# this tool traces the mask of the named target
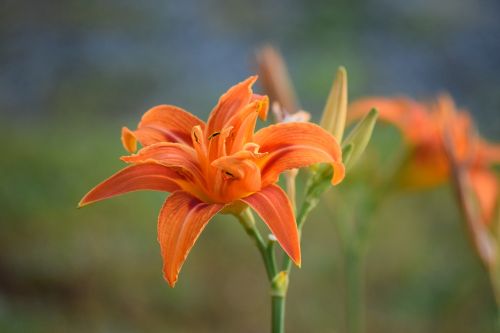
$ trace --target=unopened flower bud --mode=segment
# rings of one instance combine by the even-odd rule
[[[352,152],[350,152],[348,161],[343,161],[348,167],[353,165],[362,154],[366,148],[370,140],[378,115],[378,111],[376,109],[372,109],[368,114],[364,116],[362,120],[357,124],[344,141],[343,144],[344,150],[349,146],[347,145],[352,145]]]
[[[348,99],[348,90],[347,73],[344,67],[340,67],[337,71],[335,79],[326,102],[322,117],[320,124],[323,128],[329,132],[341,143],[343,135],[346,120],[346,116]]]

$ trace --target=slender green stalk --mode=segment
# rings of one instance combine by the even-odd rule
[[[270,267],[272,270],[273,275],[274,276],[270,277],[270,281],[276,276],[277,272],[276,256],[275,253],[274,245],[276,242],[276,240],[271,240],[271,238],[268,242],[266,249],[266,255],[268,259],[270,262]]]
[[[251,211],[247,208],[237,215],[235,215],[238,219],[244,228],[246,232],[254,241],[259,251],[264,262],[269,282],[275,277],[276,273],[276,263],[274,257],[274,251],[267,249],[272,244],[266,245],[266,244],[262,236],[256,226],[254,217]]]
[[[272,313],[272,333],[284,333],[285,321],[285,306],[289,280],[286,272],[282,271],[275,276],[271,282]]]
[[[288,283],[288,275],[284,272],[277,272],[274,245],[275,241],[271,240],[266,244],[262,236],[255,225],[255,220],[251,211],[247,208],[236,216],[249,236],[253,239],[260,253],[265,265],[266,271],[270,285],[271,293],[272,318],[271,323],[272,333],[284,333],[285,321],[285,306]]]
[[[285,306],[289,277],[292,266],[292,261],[288,256],[284,256],[282,264],[282,270],[278,273],[276,263],[274,247],[274,241],[270,240],[267,245],[256,227],[254,219],[250,209],[246,208],[237,217],[245,229],[247,233],[254,241],[258,248],[264,262],[269,280],[271,284],[272,316],[272,333],[283,333],[285,325]],[[320,195],[329,187],[329,180],[327,186],[315,183],[314,179],[308,184],[307,194],[301,206],[296,220],[300,239],[303,226],[310,212],[318,205]]]
[[[487,267],[494,296],[496,305],[496,313],[495,332],[499,332],[500,333],[500,277],[499,273],[500,273],[496,265],[496,264],[491,267]]]
[[[272,296],[272,333],[284,333],[285,324],[285,305],[286,297],[282,296]]]
[[[364,332],[364,313],[363,308],[364,304],[363,297],[363,266],[362,259],[363,255],[360,252],[359,246],[354,245],[349,246],[345,254],[345,269],[347,293],[346,307],[347,327],[347,332],[352,333],[359,333]]]
[[[360,208],[356,213],[341,208],[348,205],[338,204],[336,212],[338,215],[334,221],[339,235],[344,267],[346,294],[345,304],[346,308],[346,324],[348,333],[361,333],[365,331],[364,272],[364,264],[367,248],[369,241],[369,236],[374,225],[372,221],[373,216],[380,206],[385,195],[389,193],[386,188],[380,188],[376,195],[371,192],[365,193],[357,203]]]

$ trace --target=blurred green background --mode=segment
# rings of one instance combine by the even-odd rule
[[[350,96],[406,94],[425,99],[445,90],[473,113],[484,136],[499,140],[500,78],[496,70],[500,64],[500,3],[494,0],[322,1],[277,0],[248,2],[223,0],[192,1],[72,0],[27,1],[3,0],[0,4],[0,138],[4,146],[0,163],[0,332],[267,332],[269,317],[268,290],[259,254],[234,218],[222,216],[210,223],[189,257],[174,290],[162,280],[159,248],[156,242],[156,218],[165,193],[134,193],[78,210],[76,204],[87,190],[123,166],[118,157],[124,153],[119,138],[121,125],[133,127],[148,108],[161,103],[180,105],[205,119],[222,91],[256,71],[252,53],[266,41],[279,46],[287,59],[304,108],[318,120],[336,68],[343,64],[349,71]],[[385,198],[371,221],[373,225],[365,272],[368,332],[492,332],[496,312],[487,277],[472,250],[448,185],[425,192],[405,193]],[[344,284],[338,234],[333,222],[338,210],[358,210],[356,197],[370,188],[371,173],[386,169],[385,158],[400,149],[399,139],[394,130],[378,125],[372,149],[347,181],[332,191],[312,215],[304,230],[302,269],[294,271],[288,297],[287,332],[344,332]]]

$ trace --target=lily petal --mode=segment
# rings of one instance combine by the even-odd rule
[[[228,146],[229,153],[234,153],[242,149],[244,144],[251,141],[255,130],[256,121],[258,117],[262,120],[266,120],[269,107],[269,100],[267,96],[254,95],[253,101],[236,113],[228,122],[229,126],[232,126],[235,134]]]
[[[167,142],[160,142],[146,147],[142,149],[136,154],[121,157],[122,160],[128,163],[138,163],[153,162],[172,168],[176,171],[181,173],[192,181],[202,186],[205,184],[203,171],[201,169],[198,162],[195,150],[189,146],[183,144]]]
[[[161,253],[163,260],[163,269],[164,277],[172,288],[174,286],[178,277],[179,272],[189,252],[206,225],[214,215],[224,208],[224,204],[211,204],[205,203],[183,191],[177,191],[170,195],[166,200],[160,212],[158,220],[158,239],[161,249]]]
[[[262,180],[263,186],[276,182],[280,173],[286,170],[303,167],[318,163],[330,163],[334,169],[332,184],[337,184],[344,178],[345,172],[344,166],[342,162],[342,152],[338,143],[334,137],[319,126],[311,123],[281,123],[264,128],[258,131],[254,137],[254,142],[260,145],[260,151],[264,153],[267,152],[270,154],[261,159]]]
[[[133,142],[133,138],[138,141],[144,146],[147,146],[159,142],[180,142],[191,146],[191,131],[194,126],[200,126],[204,128],[204,122],[185,110],[171,105],[159,105],[151,109],[144,114],[140,122],[136,131],[131,131],[126,128],[122,131],[122,141],[126,149],[130,152],[136,151],[131,149],[137,146]]]
[[[122,127],[121,135],[121,139],[123,147],[129,152],[132,153],[136,151],[137,149],[137,140],[136,136],[133,131],[132,131],[126,127]]]
[[[287,195],[279,186],[272,184],[257,192],[241,200],[253,208],[267,225],[287,255],[299,266],[301,265],[301,258],[300,245],[298,231],[292,207]]]
[[[493,219],[498,200],[499,190],[498,181],[496,175],[492,171],[485,169],[476,169],[469,172],[472,188],[476,195],[482,216],[485,222],[489,224]]]
[[[212,111],[207,122],[207,129],[206,134],[209,136],[216,132],[221,131],[226,125],[229,119],[239,110],[250,102],[253,94],[251,88],[257,79],[257,76],[252,76],[230,88],[225,94],[221,96],[218,103]]]
[[[371,109],[376,108],[379,113],[379,119],[386,122],[390,123],[398,128],[407,140],[414,143],[420,141],[422,137],[427,136],[429,131],[428,125],[432,122],[428,113],[423,105],[403,97],[393,99],[385,98],[368,98],[359,100],[353,103],[349,106],[348,117],[348,122],[363,118]]]
[[[477,148],[478,150],[478,154],[482,160],[483,159],[488,164],[500,164],[500,145],[491,143],[483,139],[484,140],[480,140]]]
[[[261,176],[260,169],[254,161],[258,158],[255,154],[249,151],[241,151],[233,155],[222,157],[212,162],[212,165],[222,171],[218,173],[218,177],[221,177],[221,181],[217,182],[218,186],[214,190],[214,194],[218,194],[220,198],[224,202],[238,196],[246,196],[261,189]]]
[[[412,147],[395,176],[398,182],[404,189],[413,190],[429,188],[440,185],[448,179],[450,170],[449,167],[449,163],[442,146],[430,144],[426,145],[419,145]]]
[[[134,191],[143,190],[152,190],[170,192],[177,191],[180,187],[177,181],[181,179],[177,173],[164,166],[152,163],[147,163],[131,166],[123,169],[101,183],[95,187],[85,195],[79,203],[79,207],[98,201]]]

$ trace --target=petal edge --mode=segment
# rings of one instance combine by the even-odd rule
[[[119,171],[90,190],[79,202],[78,207],[82,207],[92,203],[130,192],[141,190],[153,190],[171,192],[180,189],[175,180],[180,177],[176,173],[161,165],[153,163],[146,163],[127,167]]]
[[[261,218],[266,224],[274,235],[286,254],[300,267],[301,263],[301,256],[299,236],[294,214],[291,204],[285,192],[278,186],[273,184],[247,197],[240,200],[249,205]]]
[[[288,169],[299,168],[318,163],[330,163],[334,169],[332,180],[332,184],[336,185],[344,178],[345,172],[344,166],[342,162],[342,151],[337,141],[332,135],[316,124],[299,122],[293,123],[282,123],[266,127],[258,131],[254,137],[254,142],[260,146],[260,151],[264,153],[270,153],[261,161],[262,178],[263,186],[276,182],[280,173]]]
[[[225,207],[223,204],[211,204],[203,202],[184,191],[178,191],[171,194],[166,200],[161,209],[158,219],[158,241],[160,245],[163,262],[163,269],[164,277],[171,287],[175,286],[181,268],[192,247],[203,230],[212,217]]]

